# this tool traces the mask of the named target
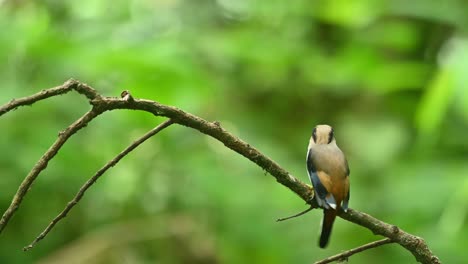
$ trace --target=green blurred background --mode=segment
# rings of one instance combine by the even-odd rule
[[[218,120],[226,128],[276,161],[298,178],[308,182],[305,166],[306,147],[313,126],[322,122],[334,126],[338,143],[347,155],[351,170],[351,207],[365,212],[423,238],[444,263],[465,263],[468,258],[468,174],[468,37],[468,3],[464,1],[295,0],[285,1],[212,0],[14,1],[2,0],[0,4],[0,104],[58,85],[72,77],[89,84],[105,95],[117,96],[127,88],[135,97],[150,99],[178,107],[211,121]],[[317,246],[321,212],[315,211],[297,219],[276,224],[275,219],[306,209],[304,202],[249,161],[196,131],[178,126],[171,127],[150,140],[109,171],[93,186],[80,203],[36,248],[26,253],[21,251],[70,200],[84,181],[131,142],[163,120],[146,113],[131,111],[114,111],[101,116],[69,141],[40,176],[0,238],[0,263],[308,263],[380,238],[365,229],[341,219],[336,221],[329,248],[322,250]],[[74,92],[10,112],[0,118],[0,210],[5,211],[21,181],[62,130],[90,108],[85,99]],[[352,257],[349,263],[415,263],[414,256],[397,245],[387,245]]]

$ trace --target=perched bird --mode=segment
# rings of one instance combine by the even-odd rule
[[[309,142],[306,161],[308,173],[315,192],[315,198],[319,206],[324,209],[324,215],[322,225],[322,229],[318,245],[322,248],[326,247],[331,233],[333,223],[339,210],[347,211],[350,194],[349,193],[350,186],[349,179],[349,169],[347,161],[343,153],[337,145],[334,136],[334,132],[332,127],[328,125],[317,125],[313,130],[312,135]]]

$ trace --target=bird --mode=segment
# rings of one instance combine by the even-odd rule
[[[324,249],[327,245],[331,234],[332,227],[339,210],[347,211],[350,197],[350,185],[349,176],[350,172],[347,160],[341,149],[337,146],[333,128],[328,125],[316,125],[313,129],[309,142],[306,161],[308,174],[315,192],[314,196],[319,207],[323,209],[323,213],[322,228],[319,240],[319,247]]]

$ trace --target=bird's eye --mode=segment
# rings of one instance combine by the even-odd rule
[[[329,145],[333,139],[334,135],[334,131],[333,128],[332,128],[329,133],[328,142]]]
[[[316,132],[316,128],[314,128],[312,134],[312,136],[315,143],[317,139]]]

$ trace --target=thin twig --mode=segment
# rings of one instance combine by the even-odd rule
[[[313,264],[323,264],[330,263],[334,261],[340,261],[347,260],[347,258],[357,253],[373,248],[395,242],[388,238],[386,238],[380,240],[369,243],[347,251],[341,253],[327,258],[316,262]]]
[[[282,218],[277,219],[276,221],[278,222],[287,220],[301,216],[301,215],[305,214],[315,208],[315,207],[312,206],[307,209],[301,212],[294,215]]]
[[[62,212],[57,215],[49,224],[41,234],[29,245],[23,248],[24,252],[34,247],[36,243],[43,239],[51,230],[61,219],[65,218],[69,211],[80,201],[84,194],[105,172],[112,167],[116,165],[119,161],[136,148],[148,139],[156,134],[165,128],[173,124],[173,121],[169,119],[151,130],[130,145],[102,167],[101,169],[97,171],[95,175],[88,180],[79,190],[75,196],[67,205]]]
[[[12,200],[11,204],[4,213],[0,221],[0,233],[1,233],[15,212],[19,207],[23,199],[29,190],[32,185],[34,181],[38,176],[47,166],[49,161],[57,154],[60,149],[69,138],[79,130],[84,127],[102,112],[94,108],[80,118],[64,130],[60,132],[57,139],[51,147],[44,153],[34,166],[29,173],[22,182]]]

